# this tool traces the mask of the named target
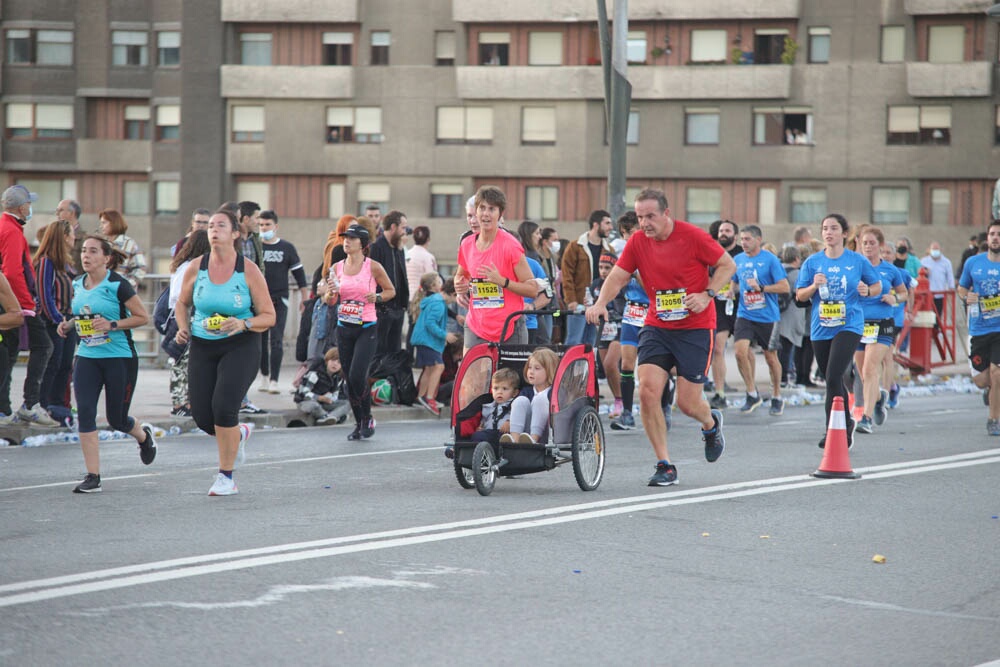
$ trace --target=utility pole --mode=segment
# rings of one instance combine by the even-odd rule
[[[609,29],[606,0],[597,0],[598,22],[604,80],[606,128],[609,145],[608,196],[608,210],[615,221],[626,209],[625,200],[627,133],[631,94],[631,85],[627,78],[628,0],[614,0],[613,40]]]

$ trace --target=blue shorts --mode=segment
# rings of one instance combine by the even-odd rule
[[[673,367],[677,367],[677,375],[697,384],[704,384],[707,380],[714,343],[714,331],[710,329],[666,329],[654,326],[643,326],[639,336],[637,365],[650,364],[657,365],[669,372]]]
[[[643,328],[623,322],[620,329],[620,344],[634,347],[638,345],[639,335]]]
[[[421,345],[416,345],[416,359],[415,368],[422,368],[436,365],[444,363],[442,353],[435,350],[429,347]]]

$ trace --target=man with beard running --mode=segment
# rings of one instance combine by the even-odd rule
[[[725,286],[716,294],[714,302],[716,317],[715,339],[712,355],[712,381],[715,392],[709,402],[712,408],[723,409],[727,407],[725,387],[726,369],[725,351],[728,337],[735,332],[736,306],[728,281]],[[709,233],[730,256],[734,258],[744,251],[736,241],[740,231],[737,224],[728,220],[717,220],[709,227]],[[714,269],[709,268],[710,276]]]
[[[969,362],[977,374],[972,379],[977,386],[986,390],[984,397],[988,402],[987,434],[991,436],[1000,436],[1000,220],[993,220],[988,229],[987,243],[988,249],[986,253],[971,257],[964,265],[957,290],[958,297],[968,305],[969,332],[971,336]]]

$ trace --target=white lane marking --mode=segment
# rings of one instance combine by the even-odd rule
[[[951,612],[912,608],[879,602],[828,595],[819,595],[820,598],[873,609],[906,613],[963,620],[971,620],[984,621],[996,623],[999,619],[995,617],[971,615]]]
[[[366,540],[358,543],[320,548],[308,548],[292,553],[274,553],[213,563],[209,561],[233,558],[234,553],[218,554],[114,569],[120,571],[158,570],[100,581],[87,581],[108,576],[108,570],[37,581],[22,582],[4,587],[7,591],[51,586],[46,589],[0,597],[0,608],[51,599],[237,570],[340,555],[394,548],[613,516],[628,513],[720,500],[739,498],[804,488],[856,482],[852,480],[799,478],[801,481],[700,495],[684,496],[677,492],[665,498],[651,500],[649,495],[640,497],[641,502],[615,507],[611,506],[567,515],[513,521],[502,525],[483,525],[426,534],[430,531],[446,530],[447,523],[385,533],[410,532],[408,536],[379,539],[373,535],[336,538],[324,542],[330,543]],[[927,465],[922,462],[915,462],[915,468],[871,473],[862,480],[945,470],[1000,462],[1000,456],[972,459],[959,455],[965,459]],[[204,564],[163,571],[167,563],[185,561],[196,562],[203,559]],[[260,553],[298,548],[302,549],[303,545],[291,544],[256,550]],[[478,522],[508,521],[519,514],[483,519]],[[57,579],[72,580],[87,582],[64,586],[54,583]],[[566,512],[568,508],[554,508],[549,511]]]

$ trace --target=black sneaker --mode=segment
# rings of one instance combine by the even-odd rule
[[[725,447],[725,440],[722,429],[723,423],[723,413],[717,409],[713,409],[711,413],[715,422],[714,427],[708,431],[702,430],[702,433],[705,444],[705,457],[708,462],[715,462],[723,454]]]
[[[244,414],[266,414],[267,410],[259,407],[250,402],[249,402],[239,407],[239,413]]]
[[[710,407],[714,409],[724,409],[728,406],[726,398],[720,394],[716,393],[709,401]]]
[[[154,461],[157,452],[156,447],[156,443],[149,425],[143,425],[141,429],[145,432],[146,437],[143,443],[139,443],[139,448],[140,458],[143,464],[148,465]]]
[[[364,425],[360,428],[360,434],[362,438],[367,439],[374,435],[376,423],[374,417],[369,417]]]
[[[656,469],[654,475],[648,479],[648,486],[662,487],[677,484],[678,480],[677,471],[675,466],[669,463],[657,462]]]
[[[747,393],[744,405],[740,408],[740,412],[744,414],[750,414],[758,407],[763,404],[763,398],[758,394],[755,398],[748,393]]]
[[[179,406],[170,411],[172,416],[187,417],[193,416],[190,410],[187,406]]]
[[[884,424],[888,415],[888,406],[889,392],[883,389],[880,389],[879,398],[874,406],[873,417],[874,425],[879,426]]]
[[[87,473],[82,482],[73,489],[73,493],[98,493],[102,491],[100,474]]]
[[[356,441],[362,439],[361,430],[361,426],[359,423],[355,428],[346,438],[350,441]]]

